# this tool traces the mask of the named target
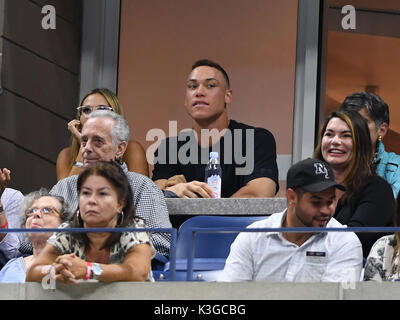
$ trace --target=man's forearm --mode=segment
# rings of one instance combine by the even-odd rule
[[[276,183],[272,179],[266,178],[259,178],[252,180],[245,186],[241,188],[230,197],[234,198],[264,198],[275,197],[276,189]]]

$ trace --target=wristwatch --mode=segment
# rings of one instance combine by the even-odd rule
[[[103,270],[100,264],[98,263],[92,263],[92,279],[98,280],[101,275],[103,271]]]

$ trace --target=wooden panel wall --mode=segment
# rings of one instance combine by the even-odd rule
[[[398,87],[398,77],[400,70],[400,62],[399,58],[400,45],[400,2],[388,1],[366,1],[352,0],[348,4],[354,4],[356,9],[356,30],[341,30],[341,20],[343,16],[339,7],[335,8],[330,7],[328,11],[328,44],[327,65],[325,115],[339,107],[347,95],[361,90],[368,91],[370,86],[388,105],[390,113],[390,130],[383,140],[386,150],[400,154],[400,110],[399,106],[400,94]],[[335,0],[334,4],[343,4],[346,0]]]
[[[69,144],[70,135],[66,124],[75,116],[75,108],[79,102],[79,86],[81,18],[82,0],[3,0],[3,26],[0,30],[0,43],[3,54],[1,75],[3,92],[0,96],[0,168],[8,167],[12,172],[12,181],[9,186],[26,193],[44,187],[51,188],[56,182],[56,159],[59,151]],[[44,16],[41,12],[43,5],[53,5],[56,10],[56,29],[43,30],[41,22]]]

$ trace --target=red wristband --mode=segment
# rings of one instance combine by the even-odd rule
[[[5,225],[0,226],[1,229],[3,229],[7,228],[8,224],[8,220],[6,220],[4,224]]]
[[[90,262],[86,262],[87,266],[86,269],[86,273],[83,279],[85,280],[89,280],[91,278],[92,270],[92,263]]]

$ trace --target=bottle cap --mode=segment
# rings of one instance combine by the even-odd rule
[[[210,159],[218,159],[218,152],[210,152]]]

